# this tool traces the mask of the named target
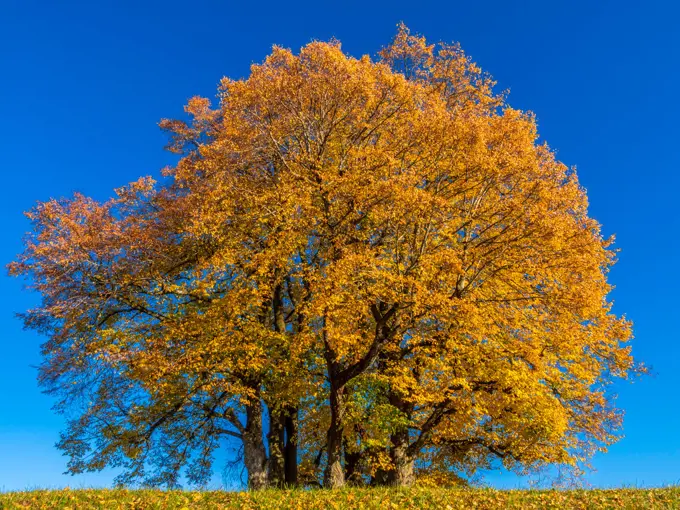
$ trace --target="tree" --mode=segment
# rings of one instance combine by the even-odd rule
[[[201,97],[188,102],[190,121],[164,120],[161,124],[172,136],[170,148],[182,157],[160,186],[148,177],[118,191],[117,197],[102,205],[82,196],[39,204],[29,215],[35,224],[23,254],[9,267],[12,274],[30,276],[44,303],[24,316],[27,325],[48,334],[40,381],[61,398],[58,409],[80,410],[59,444],[71,457],[71,472],[113,465],[128,468],[122,480],[175,485],[184,465],[192,482],[206,480],[221,436],[240,439],[251,488],[298,482],[298,460],[308,481],[321,477],[328,488],[357,483],[410,485],[420,476],[465,474],[499,457],[508,468],[530,470],[553,464],[576,465],[615,440],[621,417],[605,391],[609,381],[638,371],[630,354],[630,323],[611,312],[606,275],[615,255],[587,211],[586,196],[573,171],[557,161],[547,145],[538,144],[534,117],[508,107],[503,96],[492,93],[493,83],[456,45],[430,45],[401,26],[395,39],[376,60],[345,56],[337,42],[308,44],[296,55],[277,46],[263,64],[253,66],[247,80],[222,80],[217,109]]]
[[[272,349],[265,358],[262,350],[281,342],[259,310],[265,303],[257,292],[248,291],[254,278],[243,281],[234,266],[224,265],[221,275],[206,273],[203,260],[216,252],[205,239],[192,238],[177,228],[187,219],[181,209],[188,204],[170,190],[154,193],[151,180],[142,180],[118,191],[118,197],[101,206],[80,195],[69,201],[42,203],[29,215],[35,224],[34,237],[26,243],[29,259],[12,266],[12,271],[31,270],[43,298],[42,307],[25,315],[27,325],[48,333],[51,339],[43,346],[46,359],[39,376],[46,389],[63,397],[56,407],[62,411],[78,411],[59,445],[71,456],[70,471],[75,473],[111,465],[124,465],[128,470],[118,481],[125,482],[143,477],[148,484],[176,485],[180,468],[187,463],[192,452],[197,454],[189,472],[189,480],[200,482],[208,475],[211,455],[221,435],[239,437],[247,447],[244,452],[251,486],[258,487],[265,483],[267,466],[261,419],[261,387],[275,355]],[[159,468],[148,475],[146,471],[150,464]]]

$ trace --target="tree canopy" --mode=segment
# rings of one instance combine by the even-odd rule
[[[548,145],[539,142],[534,115],[511,108],[490,79],[455,45],[430,45],[401,25],[395,38],[376,58],[347,56],[337,42],[312,42],[296,53],[278,47],[243,80],[222,79],[217,106],[198,96],[187,104],[188,120],[162,120],[180,161],[157,182],[148,176],[117,190],[114,199],[101,203],[81,195],[39,203],[28,215],[34,226],[9,273],[27,276],[43,298],[40,306],[23,314],[26,325],[47,335],[39,381],[70,419],[58,446],[70,456],[69,470],[74,473],[111,466],[122,468],[120,482],[176,486],[183,472],[191,483],[201,483],[210,476],[215,452],[227,437],[239,441],[251,488],[288,484],[408,484],[429,479],[451,484],[496,461],[522,473],[552,465],[577,467],[616,440],[622,421],[607,387],[614,378],[628,378],[638,370],[630,353],[631,324],[611,311],[607,273],[615,258],[611,239],[603,239],[598,223],[587,215],[587,197],[574,171],[557,160]]]

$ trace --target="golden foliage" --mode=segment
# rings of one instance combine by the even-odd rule
[[[35,227],[11,273],[29,275],[43,298],[42,306],[26,315],[27,324],[47,332],[42,382],[64,396],[63,409],[73,405],[74,394],[89,399],[62,442],[76,471],[122,462],[134,478],[141,477],[154,449],[163,451],[161,473],[152,482],[176,484],[178,470],[199,450],[192,477],[203,479],[220,435],[241,437],[250,475],[258,462],[245,438],[258,436],[261,399],[271,409],[295,408],[303,467],[318,478],[321,455],[325,450],[327,486],[343,484],[342,464],[354,453],[360,476],[411,483],[414,462],[451,472],[471,472],[495,458],[520,471],[554,464],[577,465],[615,440],[621,419],[605,389],[612,377],[627,377],[636,370],[630,353],[631,323],[611,312],[606,275],[615,258],[610,241],[601,237],[599,225],[587,214],[587,198],[575,175],[539,139],[533,115],[513,109],[492,90],[494,83],[455,45],[430,45],[401,26],[396,39],[375,60],[346,56],[338,43],[311,42],[296,53],[278,47],[243,80],[222,79],[217,107],[204,98],[193,98],[186,108],[190,121],[165,120],[160,123],[173,137],[169,148],[183,156],[177,165],[163,171],[169,182],[160,186],[148,177],[117,191],[116,197],[103,205],[83,196],[40,204],[29,214]],[[84,439],[93,431],[105,440]]]
[[[680,506],[680,490],[676,487],[653,489],[561,490],[513,490],[420,488],[407,489],[350,489],[338,491],[312,490],[268,490],[257,492],[233,492],[211,491],[197,492],[142,490],[138,491],[116,490],[65,490],[17,492],[0,494],[0,506],[14,510],[25,508],[38,509],[87,509],[96,508],[119,509],[243,509],[336,509],[427,509],[466,510],[471,508],[486,509],[552,509],[561,510],[590,508],[625,509],[671,509]]]

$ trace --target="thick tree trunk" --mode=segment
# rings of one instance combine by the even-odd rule
[[[409,440],[407,431],[400,431],[391,436],[392,446],[389,451],[389,455],[391,460],[391,465],[389,469],[378,469],[370,483],[373,486],[388,486],[407,487],[412,485],[415,481],[415,459],[408,453]]]
[[[268,439],[269,449],[269,469],[268,476],[270,485],[276,487],[282,487],[284,484],[285,469],[284,448],[284,417],[281,411],[270,408],[270,414]]]
[[[341,463],[344,416],[345,407],[344,404],[344,386],[339,387],[331,382],[330,401],[331,421],[327,437],[327,463],[324,475],[324,486],[328,488],[339,488],[345,486],[345,480],[344,471]]]
[[[262,404],[258,401],[250,404],[246,407],[246,423],[243,435],[244,455],[244,461],[248,474],[248,486],[250,489],[257,490],[267,487],[267,454],[264,442],[262,424]]]
[[[389,473],[388,480],[388,485],[410,487],[415,481],[415,464],[414,460],[408,453],[409,440],[408,431],[404,430],[393,434],[391,439],[393,444],[390,454],[393,468]]]
[[[284,478],[286,486],[295,486],[298,482],[297,459],[297,431],[298,409],[294,407],[288,407],[285,412],[284,421],[285,442],[283,451],[284,457],[285,474]]]
[[[392,444],[389,452],[391,460],[392,468],[387,474],[386,484],[393,486],[411,486],[415,480],[415,457],[410,449],[410,441],[409,432],[407,427],[402,427],[392,434],[390,439]],[[413,409],[413,405],[407,402],[397,393],[388,389],[388,399],[391,405],[397,409],[410,421],[412,417]]]

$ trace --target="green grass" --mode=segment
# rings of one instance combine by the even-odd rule
[[[562,509],[619,508],[634,509],[655,508],[659,509],[680,508],[680,486],[660,489],[546,490],[443,489],[435,488],[387,489],[382,488],[331,490],[269,490],[258,492],[117,490],[86,489],[80,490],[40,490],[0,493],[0,509],[34,508],[39,509],[180,509],[199,508],[222,509],[386,509],[430,508],[441,510],[464,509],[541,509],[545,508]]]

